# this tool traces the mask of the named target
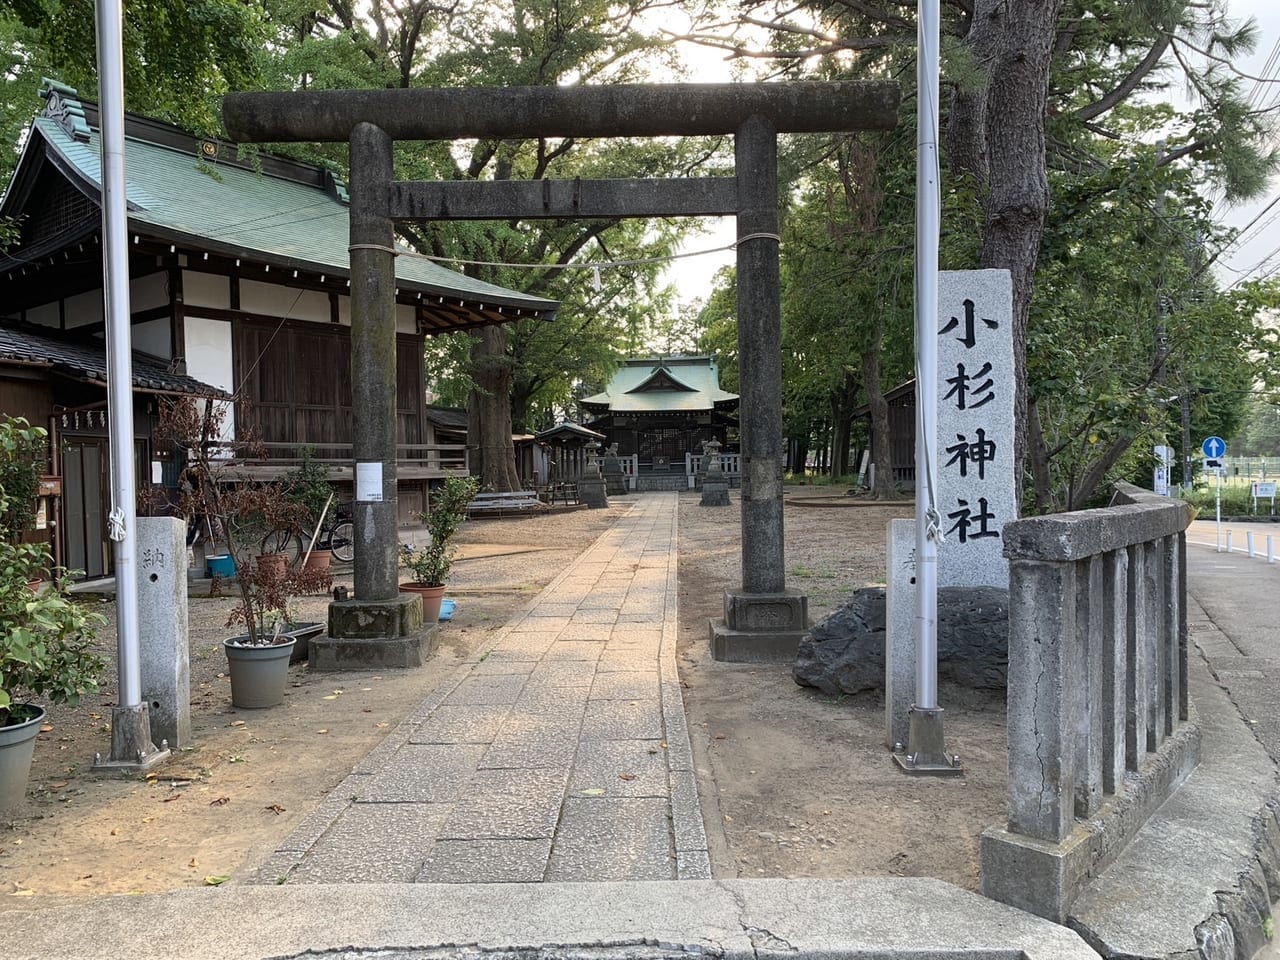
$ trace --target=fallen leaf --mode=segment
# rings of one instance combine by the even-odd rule
[[[586,796],[604,796],[607,791],[603,788],[587,788],[580,791],[581,795]]]
[[[13,896],[34,896],[36,892],[32,889],[26,888],[17,888],[12,893]]]
[[[329,732],[328,728],[321,728],[316,731],[317,734],[326,734]]]
[[[205,885],[218,886],[230,880],[230,876],[210,875],[204,878]]]
[[[189,862],[189,867],[194,868],[198,866],[198,862],[196,858],[193,857]]]
[[[285,808],[278,804],[269,804],[264,809],[271,811],[278,815],[285,812]]]
[[[373,713],[372,708],[367,707],[363,708],[362,707],[362,712],[367,713],[371,713],[372,711]]]
[[[66,781],[56,781],[50,783],[49,786],[50,789],[57,790],[64,788],[68,785]]]
[[[362,692],[369,692],[373,689],[369,687],[365,687],[367,688],[360,688],[361,693]]]
[[[52,732],[54,729],[53,725],[49,724],[44,724],[39,728],[39,732],[43,733]]]
[[[375,724],[376,728],[380,729],[385,728],[389,726],[389,722],[379,722]]]
[[[716,734],[718,735],[713,735],[713,739],[719,740],[724,738],[725,740],[726,736],[722,734]]]
[[[224,805],[228,803],[230,798],[225,796],[223,797],[219,797],[209,802],[209,805],[214,806],[220,806]]]
[[[97,720],[101,719],[101,715],[97,713],[90,713],[89,716],[91,720]]]
[[[335,695],[340,695],[345,692],[341,689],[337,689],[339,690],[334,690],[331,692]]]
[[[636,774],[626,772],[622,772],[618,774],[619,779],[625,781],[631,781],[636,779]]]
[[[659,745],[662,749],[667,749],[669,744],[665,741],[661,741]]]
[[[241,727],[246,725],[246,722],[242,720],[235,720],[228,725],[231,727]]]
[[[113,828],[109,831],[111,836],[117,836],[119,833],[119,828]]]
[[[336,700],[338,698],[336,694],[334,695],[329,695],[322,697],[323,700],[330,701]]]
[[[183,795],[179,793],[175,793],[163,798],[161,802],[170,802],[181,799]]]
[[[729,815],[724,815],[723,819],[727,822],[733,822],[733,817]]]
[[[144,824],[152,822],[156,818],[149,816],[141,819]]]
[[[85,880],[93,878],[93,874],[86,874],[88,875],[84,875],[79,878],[81,880]]]

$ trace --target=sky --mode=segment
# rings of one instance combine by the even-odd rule
[[[1227,286],[1239,280],[1261,276],[1275,269],[1280,276],[1280,218],[1270,216],[1280,212],[1280,203],[1270,210],[1264,209],[1280,195],[1280,175],[1272,181],[1262,196],[1233,207],[1220,206],[1216,212],[1221,221],[1238,229],[1246,227],[1257,218],[1256,223],[1221,257],[1217,267],[1218,278]],[[1273,53],[1280,53],[1280,4],[1273,0],[1229,0],[1232,17],[1253,17],[1259,25],[1259,40],[1255,52],[1237,63],[1242,72],[1255,76],[1267,75],[1275,78],[1267,88],[1258,90],[1257,97],[1263,104],[1280,103],[1280,64],[1268,62]],[[1244,89],[1249,90],[1254,84],[1246,80]]]
[[[1233,206],[1219,204],[1215,212],[1217,219],[1235,229],[1250,227],[1221,257],[1215,266],[1220,282],[1226,287],[1239,280],[1261,276],[1272,270],[1280,277],[1280,188],[1280,177],[1276,177],[1261,197]],[[1233,20],[1254,17],[1259,27],[1259,39],[1254,53],[1236,64],[1241,72],[1255,76],[1275,76],[1270,85],[1255,92],[1255,97],[1265,104],[1280,103],[1280,0],[1229,0],[1229,14]],[[710,293],[712,279],[719,267],[733,263],[733,251],[728,251],[676,261],[668,271],[668,280],[677,287],[677,299],[684,303],[704,298]],[[704,51],[689,54],[693,80],[700,82],[723,82],[731,79],[728,66],[717,51]],[[735,238],[733,218],[706,221],[710,233],[688,239],[682,247],[683,251],[700,251],[731,244]],[[1254,86],[1252,81],[1244,80],[1244,89],[1247,93]],[[1277,53],[1277,62],[1268,63],[1273,53]],[[1266,209],[1274,201],[1275,207]]]

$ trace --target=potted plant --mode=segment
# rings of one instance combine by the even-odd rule
[[[435,623],[438,619],[445,586],[456,549],[452,539],[466,518],[467,509],[478,490],[478,483],[473,477],[455,475],[446,477],[443,483],[432,491],[428,511],[420,515],[430,537],[428,544],[416,549],[405,545],[402,550],[402,563],[413,575],[413,581],[401,584],[402,591],[419,593],[422,597],[424,623]]]
[[[7,496],[7,504],[0,513],[0,537],[13,544],[22,543],[34,525],[35,502],[39,491],[40,480],[47,464],[48,450],[47,431],[40,427],[34,427],[24,418],[5,417],[0,423],[0,488]],[[39,567],[30,578],[31,589],[37,589],[46,570]]]
[[[231,681],[233,706],[248,708],[270,707],[283,701],[288,669],[298,643],[298,625],[289,623],[287,613],[291,598],[327,588],[329,573],[288,565],[287,558],[276,554],[258,555],[260,546],[279,535],[296,535],[306,525],[306,507],[285,494],[285,484],[218,476],[216,452],[226,451],[228,444],[219,440],[226,401],[206,400],[202,404],[186,396],[162,405],[160,433],[186,449],[187,463],[183,473],[185,494],[180,505],[186,514],[213,517],[235,566],[235,589],[239,600],[228,616],[227,627],[241,625],[245,632],[224,640]],[[256,447],[247,440],[230,445],[253,454]]]
[[[32,525],[35,496],[43,469],[46,432],[22,419],[7,418],[0,422],[0,810],[18,806],[25,796],[36,736],[45,716],[43,708],[24,699],[30,696],[45,697],[49,702],[75,704],[83,693],[96,689],[105,661],[93,648],[97,628],[105,619],[73,602],[67,592],[68,579],[65,574],[43,590],[32,590],[30,584],[54,568],[48,544],[20,542]]]

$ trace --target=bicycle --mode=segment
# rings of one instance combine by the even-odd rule
[[[282,553],[286,555],[291,566],[300,562],[311,539],[315,535],[314,549],[330,549],[334,557],[341,562],[351,562],[354,557],[354,529],[352,521],[353,509],[351,503],[341,503],[334,506],[317,534],[312,530],[299,533],[288,530],[273,530],[264,537],[260,545],[261,554]]]

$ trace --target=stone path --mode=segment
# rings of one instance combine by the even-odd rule
[[[461,667],[347,777],[257,872],[259,883],[445,882],[446,883],[706,879],[710,870],[675,662],[677,586],[677,493],[636,495],[634,507],[497,633],[490,649]]]

